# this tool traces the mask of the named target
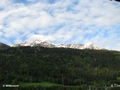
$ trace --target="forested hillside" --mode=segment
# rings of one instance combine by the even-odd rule
[[[115,51],[101,50],[93,50],[89,49],[81,50],[74,49],[58,48],[54,48],[34,47],[10,47],[10,48],[2,50],[0,50],[0,85],[7,84],[18,84],[21,82],[49,82],[58,84],[75,86],[82,85],[89,85],[100,86],[109,85],[113,83],[115,83],[120,84],[119,78],[120,76],[120,52]]]

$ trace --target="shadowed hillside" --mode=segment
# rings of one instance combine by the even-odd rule
[[[7,44],[0,43],[0,50],[3,49],[9,48],[11,46],[5,45]]]

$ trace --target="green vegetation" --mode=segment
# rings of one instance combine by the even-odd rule
[[[81,50],[72,49],[60,48],[48,48],[40,47],[36,46],[38,47],[12,47],[2,50],[0,50],[0,85],[7,84],[19,84],[23,86],[32,85],[31,87],[26,87],[29,88],[35,88],[34,85],[37,88],[43,88],[43,86],[49,86],[50,84],[50,87],[44,87],[47,88],[52,88],[46,90],[58,90],[53,88],[67,88],[67,86],[70,88],[77,88],[76,90],[87,90],[90,85],[92,88],[99,87],[109,86],[114,83],[120,84],[120,78],[119,80],[120,72],[120,52],[116,51],[100,50],[93,50],[89,49]],[[48,83],[42,83],[44,82],[50,82]],[[28,90],[30,89],[26,89],[24,90]],[[27,83],[22,83],[25,82]]]
[[[110,90],[120,90],[120,87],[117,87],[109,89]]]
[[[120,77],[117,77],[117,80],[120,81]]]
[[[33,86],[38,87],[36,86],[49,87],[56,86],[60,86],[60,84],[48,83],[49,82],[36,83],[29,83],[21,82],[19,83],[20,87],[24,87]]]
[[[49,90],[47,89],[52,90],[65,90],[63,89],[72,90],[83,90],[86,89],[87,84],[86,87],[84,84],[82,87],[78,86],[71,86],[58,84],[46,82],[38,83],[30,83],[20,82],[19,84],[21,89],[23,89],[27,88],[28,89],[33,88],[37,89],[36,88],[47,90],[45,89]],[[82,88],[83,88],[84,89],[82,89]]]

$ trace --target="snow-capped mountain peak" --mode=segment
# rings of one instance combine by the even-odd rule
[[[87,42],[86,45],[85,43],[83,47],[86,48],[90,47],[94,47],[94,44],[91,42]]]
[[[91,42],[86,42],[88,43],[84,44],[83,48],[84,46],[84,48],[95,49],[99,49],[99,47],[98,47],[94,44]]]
[[[12,47],[25,46],[31,46],[31,47],[35,46],[39,46],[48,47],[52,47],[54,45],[48,41],[44,41],[37,39],[33,41],[26,41],[22,43],[12,45]]]
[[[33,41],[27,41],[19,44],[15,44],[11,46],[13,47],[24,46],[31,46],[31,47],[35,46],[39,46],[51,48],[67,48],[80,49],[87,49],[85,48],[90,49],[101,49],[99,48],[93,44],[94,43],[89,42],[85,44],[54,44],[48,41],[44,41],[37,39]]]
[[[33,41],[33,43],[38,44],[42,42],[41,40],[37,39]]]
[[[86,42],[84,46],[86,46],[95,45],[91,42],[87,42],[87,44]]]

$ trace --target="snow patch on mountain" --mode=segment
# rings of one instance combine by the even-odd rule
[[[26,41],[22,43],[12,45],[12,47],[25,46],[32,46],[30,47],[39,46],[51,48],[67,48],[80,49],[87,49],[85,48],[90,49],[101,49],[93,44],[94,43],[89,42],[85,44],[54,44],[48,41],[44,41],[37,39],[33,41],[28,41],[30,42]]]

